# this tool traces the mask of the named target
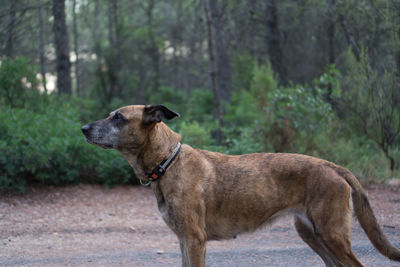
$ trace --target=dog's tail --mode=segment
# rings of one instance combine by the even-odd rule
[[[377,221],[369,202],[367,197],[360,183],[356,177],[348,170],[337,166],[336,169],[339,174],[343,177],[352,188],[352,197],[355,214],[361,225],[371,242],[375,247],[380,252],[391,260],[400,261],[400,250],[391,244],[382,231]]]

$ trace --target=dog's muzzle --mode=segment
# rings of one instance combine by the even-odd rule
[[[113,145],[108,143],[104,143],[97,135],[93,136],[93,129],[94,129],[91,124],[86,124],[88,125],[84,125],[81,129],[85,137],[87,142],[91,144],[99,146],[105,149],[108,149],[113,148]]]

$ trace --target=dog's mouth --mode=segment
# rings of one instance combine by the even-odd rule
[[[97,142],[92,140],[85,136],[86,137],[86,141],[91,144],[94,145],[98,146],[104,149],[112,149],[113,147],[114,146],[109,144],[99,143]]]

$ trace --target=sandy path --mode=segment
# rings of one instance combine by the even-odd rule
[[[179,246],[176,238],[164,223],[158,213],[154,196],[151,191],[144,187],[120,186],[107,191],[102,186],[84,185],[60,188],[46,187],[29,189],[25,196],[0,195],[0,265],[23,266],[180,266]],[[207,266],[324,266],[321,260],[299,238],[292,225],[292,219],[288,217],[278,222],[268,229],[264,229],[253,234],[240,236],[234,240],[218,242],[209,242],[207,246]],[[380,186],[369,186],[368,191],[369,199],[385,232],[396,245],[400,248],[400,192]],[[353,225],[352,243],[355,253],[366,266],[400,266],[400,264],[387,260],[374,249],[356,221]]]

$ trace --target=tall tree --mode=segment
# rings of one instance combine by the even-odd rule
[[[118,0],[108,0],[108,17],[109,37],[111,56],[109,60],[109,78],[110,82],[111,90],[117,93],[116,95],[121,96],[122,92],[120,77],[121,73],[120,74],[121,69],[122,59],[121,45],[120,28],[118,10]]]
[[[328,0],[327,21],[327,28],[328,50],[328,61],[330,65],[334,64],[335,62],[335,51],[334,47],[335,31],[335,16],[336,0]],[[335,105],[334,101],[332,97],[332,84],[328,82],[327,91],[327,101],[334,107]]]
[[[47,87],[46,74],[45,63],[44,40],[44,36],[43,17],[43,4],[42,0],[39,0],[38,5],[39,3],[38,17],[39,15],[39,33],[40,43],[39,47],[40,61],[40,70],[42,77],[42,81],[44,92],[47,93]]]
[[[161,57],[156,40],[156,39],[154,31],[155,26],[154,23],[153,11],[155,6],[155,1],[153,0],[149,0],[148,3],[146,10],[147,22],[148,36],[150,44],[147,50],[148,55],[151,59],[153,67],[153,91],[155,91],[159,89],[160,85],[160,57]]]
[[[228,32],[226,11],[227,5],[225,1],[214,0],[212,1],[208,1],[208,10],[209,17],[212,27],[214,36],[213,40],[215,48],[214,50],[216,62],[216,66],[218,89],[220,96],[220,101],[230,102],[232,81],[232,73],[231,60],[229,40],[229,36]]]
[[[219,143],[221,143],[223,136],[222,128],[224,127],[223,110],[222,110],[220,94],[218,83],[217,72],[217,64],[215,55],[214,42],[215,37],[214,36],[214,30],[212,24],[212,17],[210,9],[210,3],[214,0],[204,0],[204,8],[206,17],[208,38],[208,47],[209,57],[211,69],[210,73],[212,88],[214,97],[215,113],[214,111],[215,117],[218,121],[219,127],[216,132],[216,138]]]
[[[73,39],[74,43],[75,63],[75,73],[76,85],[77,95],[79,96],[81,95],[80,76],[80,64],[78,44],[78,34],[77,25],[76,6],[76,0],[73,0],[72,12],[73,20]]]
[[[399,79],[400,79],[400,27],[397,25],[399,25],[400,13],[400,2],[397,2],[395,6],[395,12],[397,20],[395,21],[393,25],[396,27],[392,34],[392,40],[394,47],[393,51],[394,53],[395,63],[397,68],[397,72],[396,72]],[[400,103],[398,103],[399,104],[400,106]]]
[[[5,54],[7,57],[11,57],[13,54],[13,50],[14,50],[13,46],[14,38],[14,28],[16,16],[16,10],[17,0],[12,0],[14,1],[10,1],[9,18],[7,28],[6,39],[5,50]]]
[[[279,27],[278,12],[276,0],[266,0],[265,11],[266,40],[267,41],[269,58],[272,66],[273,70],[278,73],[280,80],[281,84],[287,84],[287,72],[286,67],[284,63],[284,59],[282,46],[281,41],[281,35]]]
[[[57,84],[58,94],[71,94],[71,88],[70,65],[68,36],[68,34],[66,23],[65,12],[65,5],[64,0],[53,0],[53,12],[54,22],[53,27],[56,55]]]
[[[344,14],[340,13],[339,16],[340,22],[347,41],[349,45],[350,45],[355,56],[358,62],[359,61],[361,60],[361,51],[358,45],[357,44],[355,39],[348,26],[347,20]]]
[[[335,10],[336,0],[328,0],[328,4],[327,17],[328,15],[327,22],[327,26],[328,46],[328,50],[329,64],[334,64],[335,62],[335,52],[334,48],[335,30]]]
[[[173,54],[172,75],[174,76],[173,83],[173,88],[176,93],[181,84],[180,71],[180,64],[181,66],[179,51],[178,50],[181,45],[183,31],[184,29],[182,21],[183,11],[183,0],[177,0],[175,10],[175,20],[170,28],[171,44],[173,50]]]

